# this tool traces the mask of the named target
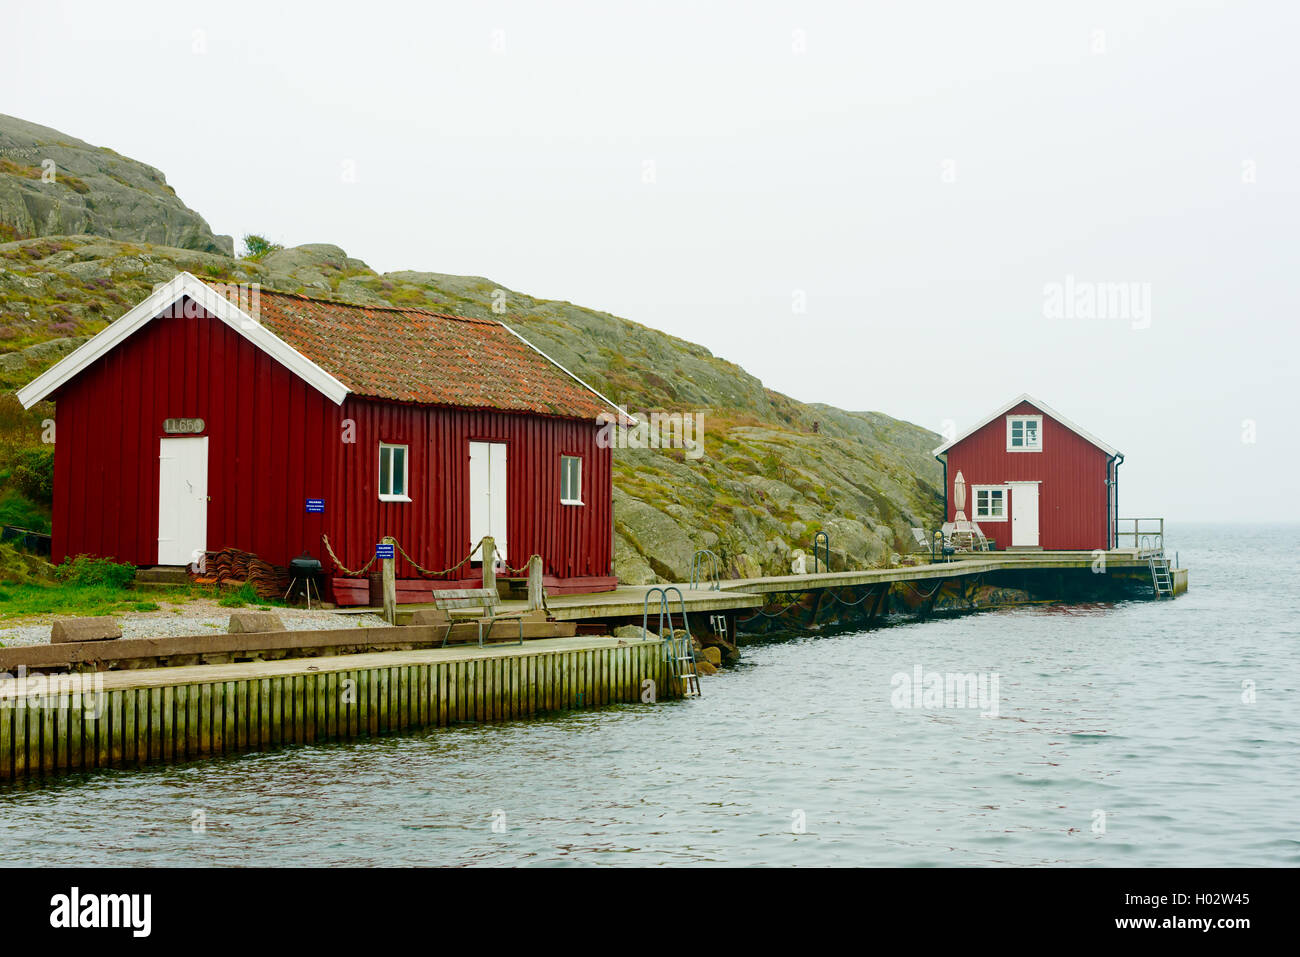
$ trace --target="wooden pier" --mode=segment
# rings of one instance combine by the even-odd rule
[[[71,673],[0,678],[0,781],[85,769],[132,767],[262,750],[281,746],[344,740],[458,722],[507,720],[534,714],[682,696],[671,675],[662,642],[584,635],[583,628],[606,633],[618,623],[639,623],[648,607],[652,632],[658,625],[658,586],[624,586],[607,593],[556,596],[546,601],[551,618],[579,632],[573,637],[532,638],[524,643],[425,647],[441,637],[441,630],[427,626],[91,643],[90,650],[68,645],[4,650],[0,665]],[[963,553],[951,561],[887,568],[731,580],[680,588],[681,604],[673,593],[673,612],[685,607],[697,638],[707,628],[726,627],[701,640],[720,639],[734,651],[738,611],[773,620],[762,609],[771,601],[806,608],[795,624],[816,625],[823,605],[845,604],[876,622],[895,587],[906,591],[928,586],[930,599],[951,582],[963,595],[989,574],[1037,572],[1089,582],[1102,556],[1092,552]],[[1147,557],[1136,548],[1105,552],[1105,575],[1138,583],[1149,574]],[[1187,590],[1187,569],[1176,569],[1173,576],[1174,594]],[[494,637],[511,636],[517,625],[499,621]],[[527,606],[521,602],[502,602],[503,611]]]
[[[124,768],[264,750],[285,745],[338,741],[453,723],[503,721],[535,714],[678,697],[659,641],[623,641],[607,637],[539,639],[526,644],[384,652],[319,658],[0,679],[0,781],[97,768]]]
[[[755,610],[763,607],[773,594],[798,594],[823,590],[968,579],[997,572],[1047,571],[1093,571],[1102,555],[1105,561],[1105,573],[1140,580],[1149,573],[1146,554],[1139,549],[1127,548],[1098,553],[1090,551],[1013,551],[957,553],[949,561],[859,570],[721,580],[715,590],[705,582],[693,587],[685,582],[672,586],[622,586],[611,592],[549,596],[546,609],[554,620],[580,622],[641,621],[647,594],[659,587],[675,587],[680,590],[688,615]],[[1187,569],[1177,569],[1174,577],[1175,595],[1187,591]],[[502,610],[521,611],[528,607],[524,600],[502,601]],[[397,620],[415,611],[432,605],[416,604],[400,606]],[[352,608],[339,610],[340,616],[378,612],[379,608]],[[659,608],[656,596],[649,605],[652,628]],[[675,593],[672,602],[674,613],[679,608]]]

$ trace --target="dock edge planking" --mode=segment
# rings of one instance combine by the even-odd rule
[[[538,713],[643,701],[643,682],[653,680],[655,700],[677,699],[661,642],[590,638],[538,640],[521,647],[395,651],[331,658],[165,668],[85,675],[37,677],[0,682],[0,781],[45,777],[70,770],[136,767],[268,750],[285,745],[347,740],[469,721],[506,721]],[[103,683],[100,690],[85,692],[68,690],[74,681]]]

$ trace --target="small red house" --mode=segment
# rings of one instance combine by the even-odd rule
[[[950,493],[958,473],[962,474],[968,491],[965,512],[999,548],[1035,548],[1061,550],[1109,549],[1116,546],[1117,471],[1123,455],[1031,396],[1021,395],[965,432],[934,450],[935,457],[945,464],[946,520],[954,522],[957,509]]]
[[[440,571],[458,562],[483,535],[493,535],[499,556],[516,568],[539,553],[550,587],[613,588],[611,451],[596,442],[602,418],[616,411],[611,403],[499,322],[400,308],[365,307],[246,287],[214,288],[183,272],[19,392],[25,408],[50,396],[57,400],[52,561],[85,552],[139,565],[185,566],[202,550],[236,546],[281,567],[306,550],[329,563],[321,545],[325,533],[340,561],[359,569],[388,534],[423,568]],[[414,580],[419,574],[398,554],[397,576]],[[460,579],[475,577],[464,565]]]

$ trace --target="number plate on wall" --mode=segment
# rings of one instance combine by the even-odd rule
[[[166,418],[164,422],[164,432],[168,434],[198,434],[204,432],[205,422],[200,418]]]

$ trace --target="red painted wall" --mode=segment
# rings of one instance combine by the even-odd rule
[[[948,521],[954,520],[955,510],[951,492],[957,473],[961,471],[968,487],[966,516],[978,522],[986,535],[1004,549],[1011,545],[1011,524],[1014,494],[1009,497],[1006,522],[977,519],[974,514],[974,485],[1001,485],[1010,481],[1039,481],[1039,545],[1046,549],[1089,549],[1109,547],[1107,523],[1107,454],[1026,401],[964,439],[947,451],[949,495]],[[1042,414],[1042,452],[1006,452],[1006,414]]]
[[[158,455],[166,417],[202,417],[209,442],[208,548],[236,546],[281,566],[305,550],[326,561],[320,534],[327,533],[339,558],[353,569],[365,563],[382,535],[393,535],[423,567],[442,570],[469,551],[468,444],[472,439],[507,442],[508,561],[518,567],[535,551],[543,557],[546,574],[567,577],[609,574],[612,543],[611,451],[596,447],[596,423],[539,416],[403,405],[350,397],[338,407],[215,317],[158,317],[58,391],[52,560],[86,552],[144,566],[157,563]],[[380,441],[410,445],[410,503],[379,502],[377,492]],[[583,506],[560,505],[560,454],[583,456]],[[306,498],[325,498],[325,514],[305,514]],[[353,444],[343,442],[346,420],[355,423]],[[416,577],[399,556],[398,577]]]

